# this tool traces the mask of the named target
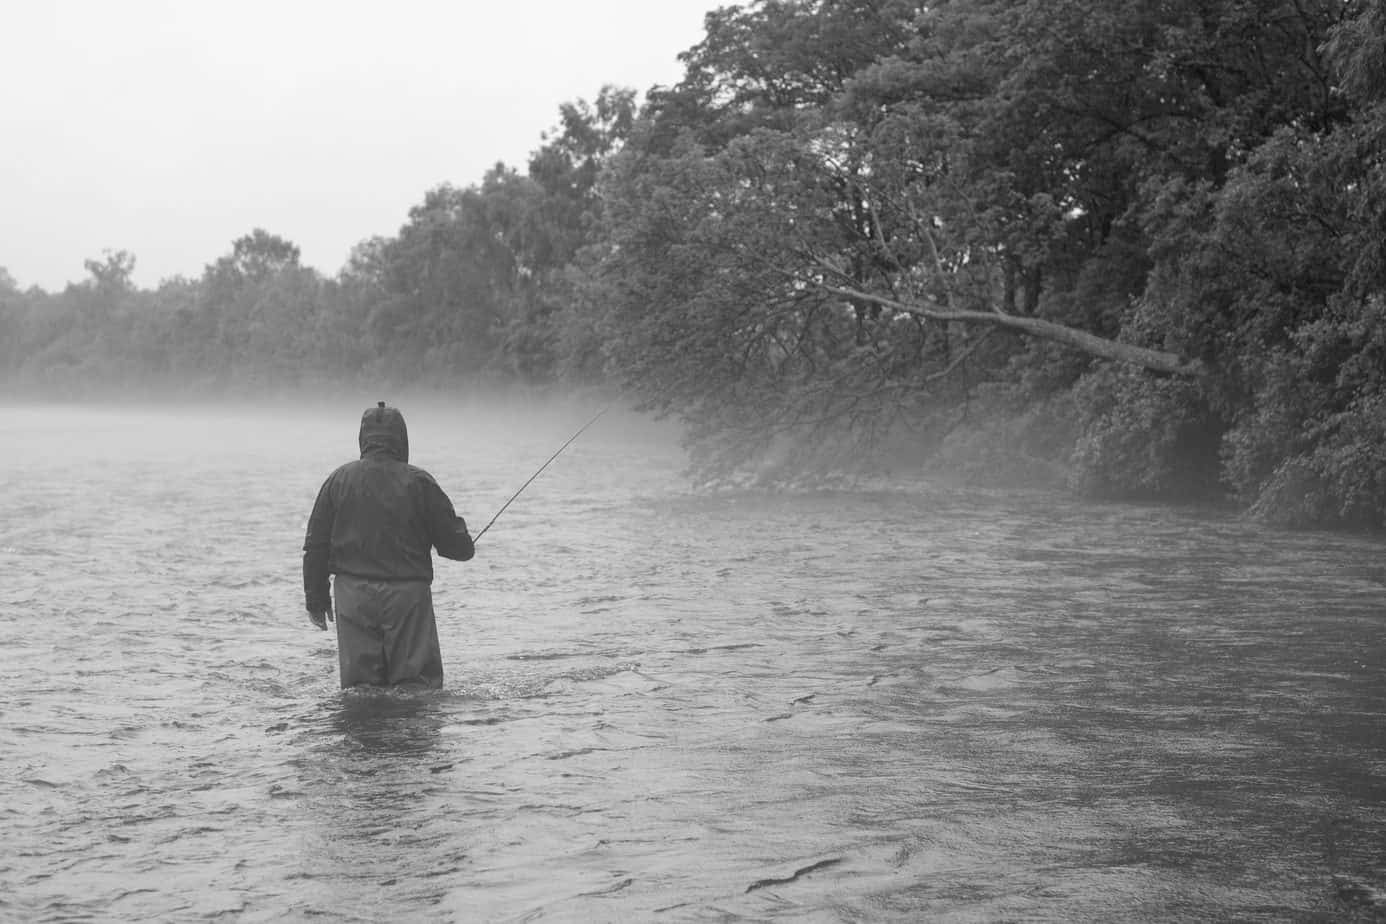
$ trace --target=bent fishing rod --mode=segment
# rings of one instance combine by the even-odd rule
[[[472,540],[474,544],[484,535],[506,510],[536,478],[570,445],[587,429],[609,410],[609,406],[601,410],[570,437],[520,487],[501,507],[500,509]]]

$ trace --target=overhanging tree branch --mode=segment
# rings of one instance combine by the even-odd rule
[[[1139,367],[1163,374],[1196,378],[1205,370],[1201,363],[1167,351],[1162,351],[1101,337],[1083,330],[1036,317],[942,306],[927,300],[910,302],[865,291],[854,286],[834,283],[783,268],[760,256],[751,255],[754,261],[792,281],[849,299],[868,302],[910,316],[940,322],[975,324],[999,328],[1063,344],[1092,356]],[[828,259],[811,258],[823,273],[844,280],[848,279]]]
[[[799,276],[794,276],[822,290],[846,298],[867,301],[895,311],[936,321],[988,325],[1067,345],[1090,355],[1170,375],[1195,376],[1202,371],[1201,364],[1172,353],[1107,339],[1082,330],[1039,318],[942,307],[925,303],[907,303],[900,300],[818,280],[804,280]]]

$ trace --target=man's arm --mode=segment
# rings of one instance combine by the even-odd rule
[[[321,628],[325,628],[325,621],[319,622],[319,614],[328,614],[326,618],[330,618],[331,606],[329,576],[330,543],[335,510],[329,487],[333,479],[329,478],[320,489],[307,527],[303,549],[303,578],[306,608],[313,622]]]
[[[432,478],[425,478],[426,505],[431,542],[441,556],[452,560],[467,561],[474,557],[475,547],[464,519],[456,514],[452,502]]]

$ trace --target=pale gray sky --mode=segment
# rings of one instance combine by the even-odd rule
[[[427,189],[444,182],[470,186],[498,160],[522,170],[564,101],[593,98],[607,82],[643,91],[681,76],[676,55],[703,38],[703,16],[718,0],[236,0],[4,0],[0,64],[0,261],[21,286],[38,285],[53,291],[84,277],[83,261],[107,250],[128,249],[137,257],[136,280],[143,287],[175,274],[195,276],[253,227],[263,227],[300,245],[304,262],[332,275],[343,265],[353,244],[375,235],[394,235]]]

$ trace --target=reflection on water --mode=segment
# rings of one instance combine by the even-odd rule
[[[332,711],[331,730],[341,735],[344,748],[362,752],[374,758],[403,757],[424,758],[439,745],[444,720],[439,701],[447,694],[424,691],[417,692],[386,690],[348,690],[342,692],[340,701]]]
[[[686,494],[676,451],[609,416],[567,452],[485,538],[474,563],[439,565],[435,599],[449,680],[444,692],[338,691],[332,636],[312,630],[301,612],[298,567],[303,522],[321,477],[353,449],[355,410],[317,419],[196,420],[161,412],[89,412],[0,410],[9,453],[0,462],[0,617],[9,657],[0,706],[0,919],[9,920],[774,920],[1375,920],[1386,906],[1386,562],[1380,542],[1354,537],[1269,532],[1210,511],[1082,505],[1047,497],[931,490],[701,496]],[[481,523],[588,413],[496,416],[423,409],[409,415],[417,456]],[[239,433],[233,449],[210,433]]]
[[[323,719],[307,722],[297,738],[298,756],[294,759],[303,788],[295,794],[302,836],[296,887],[288,905],[291,916],[322,916],[342,920],[376,921],[421,915],[423,909],[435,907],[447,893],[447,878],[460,872],[467,856],[465,825],[449,804],[445,777],[456,763],[443,746],[447,707],[459,698],[442,691],[350,691],[344,691],[322,704]]]

